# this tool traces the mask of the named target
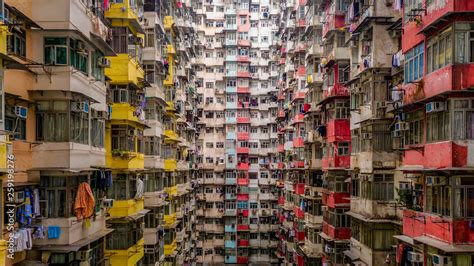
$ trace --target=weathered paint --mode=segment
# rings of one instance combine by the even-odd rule
[[[349,141],[351,140],[350,131],[350,123],[349,119],[333,119],[335,120],[330,120],[327,124],[327,140],[330,144],[331,143],[338,141]]]
[[[322,197],[322,204],[331,208],[336,208],[337,206],[344,205],[348,205],[350,202],[350,194],[345,192],[335,192],[333,191],[323,190]]]
[[[427,236],[452,244],[461,244],[474,243],[474,232],[470,227],[470,220],[455,220],[451,218],[420,212],[409,210],[405,210],[403,213],[403,234],[410,237]]]
[[[327,222],[323,221],[322,227],[324,233],[333,239],[350,239],[351,235],[351,229],[349,228],[336,228],[332,225],[328,224]]]
[[[422,146],[405,151],[403,157],[403,166],[421,166],[425,168],[436,168],[434,169],[452,167],[467,167],[468,150],[468,146],[464,145],[459,145],[451,141],[443,141],[445,142],[428,143]]]

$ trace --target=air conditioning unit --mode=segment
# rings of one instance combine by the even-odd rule
[[[413,252],[408,252],[407,260],[411,262],[419,263],[423,263],[423,255],[419,253]]]
[[[16,116],[22,118],[26,119],[27,117],[28,109],[27,107],[19,106],[18,105],[14,107],[14,112]]]
[[[97,111],[97,118],[108,119],[108,113],[105,111]]]
[[[406,122],[398,122],[396,123],[395,124],[395,131],[404,131],[409,130],[409,124]]]
[[[433,265],[438,266],[451,266],[452,264],[451,257],[449,256],[443,256],[435,254],[432,257]]]
[[[101,208],[112,208],[114,200],[112,199],[103,199],[102,202],[101,206],[103,207]]]
[[[92,252],[92,249],[88,249],[90,250],[81,251],[77,251],[76,254],[76,260],[83,261],[87,261],[89,259]]]
[[[398,138],[402,137],[402,135],[401,131],[392,131],[391,134],[392,138]]]
[[[425,107],[426,107],[426,113],[438,112],[445,111],[446,107],[446,106],[445,102],[431,102],[427,103]]]
[[[380,102],[376,102],[376,108],[378,109],[385,108],[387,107],[387,103],[386,101],[382,101]]]
[[[104,68],[110,68],[111,66],[111,60],[105,57],[100,57],[98,62],[99,67]]]
[[[84,101],[85,102],[71,102],[71,111],[74,112],[80,112],[89,113],[89,103]]]

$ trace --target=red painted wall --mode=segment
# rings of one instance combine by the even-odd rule
[[[351,235],[351,231],[350,228],[336,228],[333,226],[324,221],[323,222],[322,226],[323,228],[323,232],[329,236],[334,239],[350,239]]]
[[[458,167],[465,167],[467,164],[467,153],[468,151],[467,146],[458,145],[451,141],[446,141],[442,142],[430,143],[424,145],[424,147],[420,149],[408,150],[404,151],[403,161],[403,165],[407,166],[414,165],[421,165],[425,168],[435,168]]]
[[[322,204],[331,208],[336,208],[337,206],[335,205],[345,204],[349,204],[350,202],[350,194],[345,192],[332,192],[334,191],[323,190],[322,197]]]
[[[452,243],[459,244],[474,243],[474,230],[470,228],[470,221],[460,220],[454,220],[447,218],[442,218],[438,216],[409,210],[405,210],[403,214],[403,234],[410,237],[427,236],[452,244]]]
[[[328,121],[327,126],[327,140],[330,144],[331,143],[338,141],[349,141],[351,140],[350,131],[350,123],[349,119],[336,119]]]

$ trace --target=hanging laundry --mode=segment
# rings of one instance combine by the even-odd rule
[[[309,103],[305,103],[303,109],[305,114],[307,112],[311,109],[311,105]]]
[[[44,239],[46,236],[46,231],[44,226],[42,225],[40,225],[34,228],[35,229],[33,234],[33,238],[36,239]]]
[[[30,228],[26,228],[28,229],[20,229],[20,230],[23,235],[25,245],[25,249],[27,250],[31,250],[33,245],[32,238],[32,229]]]
[[[402,5],[403,1],[401,0],[395,0],[393,4],[393,6],[394,10],[399,11],[403,10],[402,9]]]
[[[141,199],[143,197],[144,189],[144,182],[140,179],[142,178],[138,178],[136,182],[136,190],[135,199]]]
[[[74,207],[74,212],[77,218],[78,219],[82,219],[91,217],[94,213],[95,201],[94,196],[88,183],[84,182],[79,185],[79,186],[76,197]]]
[[[58,226],[49,226],[48,229],[48,238],[51,239],[58,239],[60,237],[61,233],[61,228]]]
[[[23,209],[24,207],[24,213],[26,220],[26,225],[30,227],[32,223],[32,214],[33,216],[32,209],[31,201],[32,195],[31,191],[28,187],[26,190],[25,188],[25,199]]]

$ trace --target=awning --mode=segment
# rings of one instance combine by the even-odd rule
[[[100,231],[89,236],[74,243],[70,245],[56,245],[34,246],[35,251],[36,250],[46,251],[65,252],[69,252],[73,251],[75,252],[79,250],[83,247],[105,236],[115,230],[113,229],[104,229]]]
[[[413,238],[415,242],[419,242],[426,245],[430,246],[443,251],[447,253],[469,253],[474,252],[474,246],[472,245],[454,245],[443,242],[427,236],[421,236]]]
[[[403,235],[396,235],[392,236],[396,239],[397,239],[410,245],[414,245],[414,243],[413,238]]]
[[[349,211],[344,213],[352,217],[365,222],[372,223],[391,223],[394,221],[387,219],[372,219],[369,217],[364,217],[363,215]]]
[[[102,51],[105,56],[115,56],[117,55],[110,45],[104,40],[103,40],[101,36],[97,35],[96,33],[90,32],[90,35],[92,43],[100,50]]]

